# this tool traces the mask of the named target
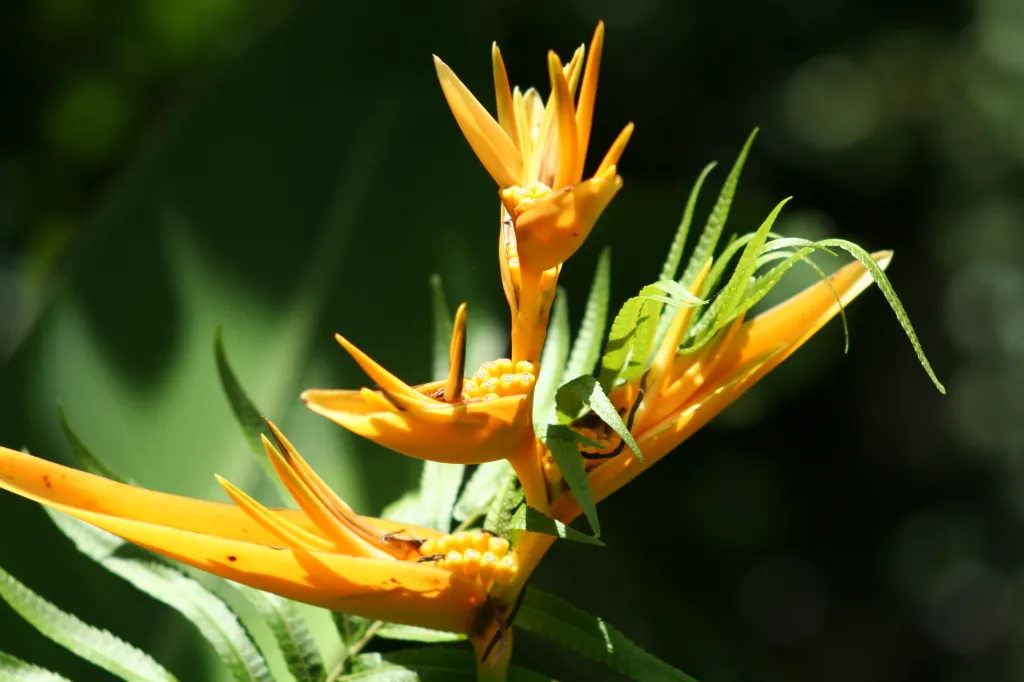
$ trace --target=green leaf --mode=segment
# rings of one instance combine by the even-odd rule
[[[321,652],[308,628],[307,623],[296,607],[296,603],[280,596],[238,584],[238,589],[255,608],[272,632],[290,672],[297,682],[321,682],[326,679],[326,672]]]
[[[593,536],[580,532],[528,505],[523,505],[513,518],[510,524],[510,529],[514,531],[527,531],[544,534],[579,543],[600,546],[605,546],[604,542]]]
[[[566,437],[557,425],[550,425],[547,433],[546,444],[557,464],[561,473],[590,525],[595,537],[600,537],[601,532],[596,505],[584,465],[582,456],[577,448],[574,440]]]
[[[33,592],[5,571],[0,568],[0,597],[25,620],[43,635],[82,658],[129,682],[171,682],[177,679],[148,655],[104,630],[96,628],[63,611]]]
[[[715,205],[710,214],[697,244],[679,281],[688,288],[697,276],[707,260],[713,256],[727,219],[747,155],[758,132],[755,128],[741,150],[723,185]]]
[[[625,368],[633,353],[639,328],[645,324],[649,313],[649,304],[642,298],[638,296],[629,299],[624,303],[614,318],[601,362],[599,381],[603,389],[608,392],[613,388],[616,381]]]
[[[453,517],[460,522],[470,522],[485,514],[491,503],[495,498],[505,479],[514,474],[511,466],[507,460],[499,460],[478,465],[468,480],[453,510]]]
[[[845,250],[864,265],[885,297],[910,341],[920,363],[940,393],[945,394],[946,390],[935,374],[925,354],[914,329],[906,312],[883,270],[871,257],[869,252],[858,245],[843,239],[831,238],[816,242],[823,246],[834,246]]]
[[[461,641],[467,639],[464,634],[393,623],[384,623],[376,632],[376,636],[386,639],[427,643],[437,643]]]
[[[523,502],[525,498],[515,473],[510,471],[510,475],[506,478],[494,499],[487,513],[484,523],[484,529],[495,533],[503,537],[509,537],[509,526],[514,513]]]
[[[600,254],[579,331],[574,341],[567,365],[561,377],[562,382],[592,372],[599,356],[606,326],[610,292],[610,250],[606,247]]]
[[[586,405],[624,440],[641,463],[644,461],[638,445],[616,409],[609,399],[599,383],[592,376],[583,376],[568,382],[559,389],[560,394],[566,394],[574,396]]]
[[[717,164],[716,162],[711,162],[704,167],[692,188],[682,217],[672,242],[667,256],[662,268],[659,279],[664,280],[674,280],[676,276],[697,203],[704,181]]]
[[[230,671],[233,678],[240,682],[272,682],[271,674],[262,655],[232,610],[219,598],[198,582],[168,564],[164,560],[113,535],[62,513],[45,508],[52,521],[79,551],[142,591],[177,611],[194,624],[215,650]]]
[[[405,650],[386,654],[373,653],[360,655],[356,661],[358,669],[338,679],[343,681],[380,682],[476,682],[477,678],[475,661],[470,651],[443,647],[431,647]],[[509,682],[554,682],[550,678],[512,664],[509,669]]]
[[[127,483],[126,479],[93,454],[73,429],[70,424],[64,406],[58,403],[58,413],[63,433],[76,460],[87,472],[116,481]]]
[[[216,365],[222,388],[252,453],[268,479],[275,483],[279,497],[278,502],[284,501],[285,505],[294,506],[294,502],[266,454],[261,436],[265,436],[273,442],[273,437],[261,412],[249,397],[234,373],[228,360],[223,339],[223,328],[218,326],[215,334],[214,351]]]
[[[713,338],[717,332],[733,321],[740,315],[739,304],[752,282],[758,259],[777,217],[790,198],[786,198],[777,205],[746,244],[734,271],[729,280],[708,311],[694,327],[694,344],[686,350],[694,351],[702,347]]]
[[[604,620],[575,607],[560,598],[530,587],[525,593],[515,624],[524,629],[539,634],[563,645],[629,678],[642,682],[696,682],[696,680],[645,651]]]
[[[432,377],[436,380],[446,379],[449,368],[449,357],[452,327],[454,319],[446,301],[441,276],[437,273],[433,273],[430,277],[433,323]]]
[[[541,357],[539,373],[534,391],[533,416],[534,429],[538,437],[542,437],[548,424],[554,421],[555,407],[555,397],[560,379],[562,377],[569,351],[570,333],[567,296],[563,288],[559,287],[555,297],[547,335]]]
[[[23,661],[13,656],[0,651],[0,682],[71,682],[67,678],[45,669]]]
[[[420,518],[414,521],[446,533],[450,531],[453,511],[465,471],[465,464],[451,464],[426,461],[423,467],[419,490]]]

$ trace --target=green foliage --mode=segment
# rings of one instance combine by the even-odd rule
[[[62,404],[58,404],[58,414],[62,430],[70,448],[76,459],[83,468],[90,473],[117,481],[126,482],[125,478],[111,468],[104,462],[97,458],[79,437],[70,424],[65,409]]]
[[[756,128],[747,139],[725,181],[696,246],[679,281],[686,287],[690,286],[708,259],[713,256],[724,228],[746,159],[758,131]],[[698,191],[703,179],[699,179],[695,190]]]
[[[503,482],[514,475],[511,465],[505,459],[478,465],[466,483],[453,510],[453,517],[467,527],[477,520],[481,516],[485,515],[492,502],[497,496]]]
[[[352,672],[339,678],[344,681],[377,682],[440,682],[457,681],[476,682],[476,666],[470,652],[441,647],[430,648],[410,649],[399,652],[384,654],[374,653],[361,655],[358,659],[356,669]],[[549,678],[514,665],[509,668],[509,682],[552,682]]]
[[[290,672],[297,682],[323,682],[326,678],[326,672],[321,652],[295,602],[273,594],[238,584],[238,589],[254,607],[270,629],[278,645]]]
[[[565,370],[561,378],[563,382],[592,372],[599,356],[606,325],[610,293],[610,249],[606,248],[601,252],[592,282],[580,328],[574,341]]]
[[[266,453],[261,436],[265,436],[273,442],[273,437],[263,415],[248,396],[232,369],[227,357],[223,339],[223,327],[218,327],[215,334],[214,347],[215,362],[222,388],[252,453],[268,479],[275,483],[281,500],[288,504],[292,503],[292,498],[283,483],[277,475]]]
[[[693,678],[665,663],[643,650],[617,630],[602,619],[582,611],[556,596],[531,588],[526,591],[516,622],[517,626],[549,638],[638,682],[696,682]]]
[[[547,433],[545,442],[571,491],[575,496],[580,507],[590,525],[595,537],[600,537],[601,532],[596,505],[584,466],[582,457],[576,446],[576,441],[566,434],[567,429],[559,429],[557,425],[550,425]]]
[[[384,623],[376,632],[376,636],[385,639],[425,643],[433,643],[452,642],[465,640],[466,636],[462,634],[413,626],[390,623]]]
[[[104,630],[96,628],[63,611],[33,592],[5,571],[0,568],[0,597],[26,621],[43,635],[70,651],[127,682],[176,682],[176,678],[148,655]]]
[[[578,531],[532,507],[523,504],[513,517],[510,524],[514,540],[518,538],[519,532],[527,531],[549,535],[562,539],[590,545],[605,546],[605,544],[597,538]]]
[[[597,380],[588,375],[579,377],[565,384],[559,389],[558,400],[560,407],[560,419],[564,422],[578,413],[577,404],[582,404],[589,408],[596,414],[625,441],[640,462],[644,461],[638,445],[616,409]]]
[[[52,521],[80,552],[142,591],[179,612],[194,624],[212,646],[231,673],[232,677],[239,682],[271,682],[272,678],[264,658],[235,614],[226,603],[200,584],[163,560],[106,532],[73,518],[46,508]]]
[[[540,363],[540,370],[534,390],[533,419],[535,431],[538,437],[543,437],[548,424],[554,422],[555,412],[555,398],[565,367],[570,345],[570,329],[567,296],[564,290],[559,288],[556,293]]]
[[[0,682],[70,682],[67,678],[40,667],[25,662],[15,657],[0,651]]]
[[[488,511],[483,525],[484,529],[504,537],[508,537],[510,533],[510,523],[515,512],[524,502],[525,496],[513,471],[509,476],[505,479],[494,498]]]

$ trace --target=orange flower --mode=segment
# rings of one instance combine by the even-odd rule
[[[591,130],[604,33],[603,23],[597,24],[584,70],[582,45],[565,66],[554,52],[547,53],[551,93],[545,106],[536,90],[511,89],[498,46],[492,46],[492,62],[497,102],[497,121],[493,118],[445,63],[433,57],[443,92],[467,141],[497,184],[503,207],[503,226],[498,249],[504,287],[513,316],[513,360],[538,361],[559,268],[584,242],[599,216],[623,184],[616,167],[634,127],[631,123],[623,129],[590,179],[582,180]],[[572,100],[583,73],[578,102]]]
[[[309,408],[355,433],[396,451],[416,458],[447,463],[476,464],[508,458],[532,435],[531,414],[536,371],[534,363],[523,361],[514,364],[506,358],[486,363],[469,379],[463,378],[466,308],[464,304],[457,311],[451,345],[449,375],[447,380],[411,387],[390,373],[339,334],[336,338],[381,389],[339,390],[309,389],[300,396]]]
[[[0,447],[0,487],[72,516],[160,554],[239,583],[318,606],[368,618],[477,635],[493,629],[490,593],[500,591],[517,572],[507,541],[477,532],[445,535],[433,530],[358,515],[331,491],[276,428],[270,425],[278,447],[264,437],[264,444],[276,470],[301,509],[297,510],[268,509],[228,482],[217,477],[235,504],[216,503],[171,495],[122,484]]]

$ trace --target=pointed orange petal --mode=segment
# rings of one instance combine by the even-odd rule
[[[593,177],[598,177],[608,172],[609,168],[616,167],[628,143],[634,129],[634,124],[631,122],[625,126],[611,146],[602,161]]]
[[[573,177],[577,163],[577,140],[575,115],[567,81],[560,61],[556,53],[548,51],[548,63],[555,113],[555,118],[558,129],[558,156],[554,183],[552,189],[557,190],[576,183],[579,179]]]
[[[502,128],[491,116],[447,65],[434,55],[434,62],[442,89],[457,122],[465,137],[488,172],[501,188],[519,184],[522,169],[522,158],[516,146]]]
[[[401,401],[404,406],[407,402],[428,404],[436,402],[415,390],[389,372],[340,334],[334,335],[338,342],[353,358],[373,381],[383,390],[389,394],[396,400]]]
[[[449,356],[449,371],[444,392],[444,400],[448,403],[456,403],[461,401],[464,380],[465,358],[465,342],[467,307],[467,303],[462,303],[457,309],[454,320]]]
[[[577,145],[577,166],[574,173],[576,183],[582,178],[592,125],[604,38],[604,23],[600,21],[595,30],[587,57],[580,94],[576,109]]]
[[[308,532],[273,513],[236,486],[216,474],[216,479],[235,503],[257,523],[273,534],[288,547],[298,549],[309,550],[334,551],[335,547],[332,542],[321,537]]]
[[[495,41],[492,45],[492,67],[496,96],[496,105],[499,124],[505,132],[508,137],[516,146],[521,155],[523,151],[519,146],[519,133],[517,127],[514,102],[505,66],[498,46]]]
[[[377,560],[332,553],[288,549],[279,546],[255,544],[226,539],[104,515],[85,510],[49,504],[54,508],[162,555],[236,582],[318,606],[364,617],[459,632],[471,632],[476,611],[486,600],[486,595],[479,586],[463,577],[429,565],[391,559]]]
[[[320,535],[330,539],[341,553],[378,559],[393,558],[370,543],[344,521],[323,498],[317,490],[308,485],[296,471],[291,463],[292,452],[288,452],[291,448],[284,445],[286,454],[282,455],[266,437],[261,435],[262,442],[275,469],[282,481],[307,517],[316,524]]]

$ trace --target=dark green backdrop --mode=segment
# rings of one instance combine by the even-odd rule
[[[213,472],[267,495],[217,383],[211,350],[214,328],[223,323],[229,354],[254,399],[357,509],[373,514],[416,478],[416,463],[354,439],[301,407],[296,397],[303,386],[358,386],[364,379],[331,338],[339,330],[411,383],[430,379],[428,274],[442,273],[451,299],[470,301],[471,363],[501,354],[507,319],[494,257],[496,191],[449,115],[429,59],[437,52],[490,107],[488,46],[499,40],[514,82],[546,88],[544,52],[551,46],[566,57],[603,16],[608,26],[592,158],[632,119],[638,127],[620,168],[626,186],[562,274],[577,321],[598,250],[612,244],[615,303],[655,278],[693,179],[708,159],[730,162],[752,126],[762,126],[731,220],[734,229],[750,231],[781,197],[795,195],[777,228],[792,236],[845,236],[871,249],[895,248],[890,274],[950,395],[933,390],[881,296],[871,290],[849,309],[852,349],[845,357],[836,323],[708,428],[600,508],[608,548],[559,545],[534,580],[607,619],[654,653],[704,681],[1010,681],[1024,674],[1021,639],[1024,407],[1024,206],[1024,10],[1017,0],[918,2],[788,0],[772,3],[598,2],[403,4],[159,1],[140,3],[49,0],[0,10],[0,80],[4,101],[0,146],[0,443],[59,460],[69,457],[55,418],[58,399],[89,445],[139,482],[164,490],[222,499]],[[0,565],[61,606],[151,652],[183,680],[215,679],[211,653],[181,619],[77,556],[34,504],[0,495]],[[107,678],[43,639],[1,607],[0,648],[82,680]],[[589,669],[543,642],[521,636],[516,658],[564,679],[582,679]],[[793,272],[789,290],[813,281],[813,274]]]

